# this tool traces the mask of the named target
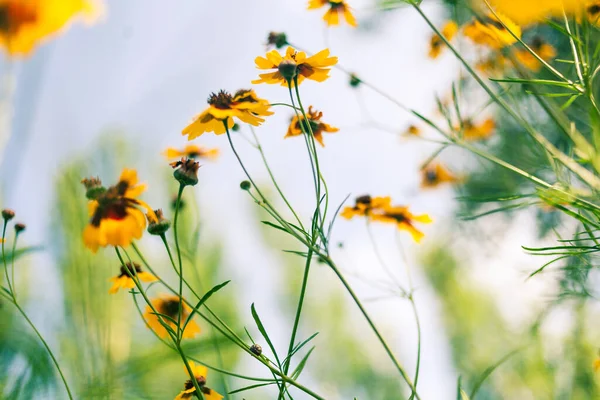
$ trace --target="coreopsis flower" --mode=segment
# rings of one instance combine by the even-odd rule
[[[328,9],[322,18],[328,26],[336,26],[340,24],[340,16],[343,16],[346,21],[350,26],[355,27],[357,26],[357,22],[348,4],[343,0],[309,0],[308,9],[318,9],[324,7],[328,7]]]
[[[169,220],[165,218],[162,209],[157,209],[151,214],[149,213],[146,215],[148,220],[148,226],[147,230],[149,234],[156,235],[163,235],[169,229],[171,224]]]
[[[433,34],[430,39],[429,56],[430,58],[435,59],[440,55],[445,45],[443,41],[437,34]],[[454,37],[458,31],[458,26],[455,21],[449,20],[444,26],[441,31],[442,35],[447,39],[445,40],[451,41]]]
[[[282,56],[277,50],[273,50],[267,53],[265,57],[256,57],[255,62],[257,68],[263,70],[275,69],[277,71],[259,74],[260,79],[252,81],[253,84],[263,83],[274,84],[280,84],[283,86],[293,85],[295,80],[299,85],[305,78],[316,81],[322,82],[329,78],[330,67],[337,63],[337,57],[330,57],[330,53],[329,49],[325,49],[308,58],[306,53],[301,51],[297,51],[291,46],[287,48],[285,55]]]
[[[138,184],[137,171],[130,169],[124,169],[117,184],[104,190],[95,190],[95,198],[90,198],[88,205],[90,220],[83,233],[84,244],[95,253],[99,247],[112,246],[128,246],[132,240],[141,238],[147,222],[142,208],[153,215],[153,210],[144,202],[136,198],[147,188],[142,184]]]
[[[135,288],[135,283],[131,276],[136,276],[140,281],[147,282],[153,282],[159,280],[153,274],[143,271],[140,265],[136,263],[127,262],[125,265],[120,267],[120,273],[118,276],[110,278],[110,281],[114,283],[108,293],[112,294],[117,293],[119,289],[131,289]]]
[[[372,211],[381,210],[387,206],[391,205],[391,197],[373,197],[369,195],[363,195],[356,198],[354,206],[347,206],[340,214],[343,218],[347,219],[351,219],[358,216],[363,217],[369,217]]]
[[[485,74],[492,76],[500,75],[504,73],[508,63],[507,59],[499,52],[494,52],[486,58],[477,62],[475,65],[476,69]]]
[[[212,93],[207,100],[209,107],[201,113],[195,117],[193,122],[183,129],[182,135],[186,136],[191,140],[207,132],[213,132],[218,135],[226,132],[225,123],[230,130],[234,125],[234,117],[246,123],[257,126],[263,123],[265,116],[269,116],[273,114],[270,110],[270,104],[267,100],[259,98],[253,90],[239,90],[233,95],[223,90],[216,94]]]
[[[466,119],[462,121],[463,131],[463,139],[470,141],[480,140],[489,138],[493,133],[495,129],[495,123],[493,119],[489,118],[479,124],[475,124],[471,119]]]
[[[539,22],[549,17],[561,17],[565,13],[568,15],[577,13],[581,8],[583,4],[583,0],[529,0],[525,1],[519,0],[488,0],[494,10],[506,16],[520,25],[527,25],[531,23]],[[472,0],[475,6],[479,6],[479,9],[487,10],[487,4],[482,0]]]
[[[158,314],[162,314],[170,318],[163,318],[162,320],[175,331],[177,331],[177,325],[174,321],[178,321],[181,308],[181,322],[180,327],[184,326],[185,322],[192,310],[179,296],[173,295],[165,295],[151,301],[152,305]],[[159,316],[155,314],[151,307],[147,306],[144,313],[144,318],[149,326],[159,337],[164,338],[168,337],[168,332],[159,320]],[[192,319],[185,327],[182,338],[191,338],[200,333],[200,326]]]
[[[468,37],[475,43],[487,46],[493,49],[500,49],[510,45],[517,41],[516,37],[521,37],[521,28],[505,16],[498,14],[498,17],[492,14],[481,17],[475,17],[470,23],[466,24],[463,30],[464,35]]]
[[[585,9],[586,14],[588,19],[591,24],[598,25],[600,22],[600,1],[598,0],[592,0],[587,2]]]
[[[170,163],[171,167],[175,170],[173,174],[175,178],[181,185],[188,186],[195,186],[198,182],[198,170],[200,166],[199,162],[184,157],[179,161],[174,162]]]
[[[460,181],[460,179],[450,172],[450,171],[440,164],[436,164],[434,165],[429,165],[425,168],[421,170],[421,187],[426,188],[432,188],[436,187],[445,183],[456,183]]]
[[[192,159],[208,159],[213,160],[217,158],[219,154],[219,149],[208,149],[197,145],[191,144],[187,144],[183,149],[179,149],[171,147],[167,148],[162,154],[169,160],[174,159],[179,159],[185,157]]]
[[[547,62],[553,59],[557,55],[555,48],[551,45],[543,41],[540,37],[535,37],[531,44],[530,48],[542,59]],[[517,61],[526,68],[534,72],[539,72],[543,64],[532,54],[526,49],[520,49],[514,52],[514,55]]]
[[[315,139],[320,145],[324,147],[323,136],[323,132],[333,133],[340,130],[321,121],[323,114],[322,112],[315,110],[310,105],[307,114],[308,120],[308,125],[303,115],[298,116],[294,115],[288,128],[285,138],[302,135],[303,131],[310,135],[311,130]]]
[[[402,133],[402,136],[408,137],[415,136],[420,136],[421,132],[421,130],[415,125],[409,125],[407,129]]]
[[[73,21],[82,17],[90,21],[96,14],[97,6],[96,2],[88,0],[0,0],[0,45],[11,55],[25,55],[29,53],[39,44],[52,38]]]
[[[190,362],[189,365],[193,375],[196,380],[199,387],[202,392],[202,397],[206,400],[221,400],[223,396],[206,386],[207,380],[207,368],[201,365],[197,365],[193,362]],[[181,400],[190,399],[193,397],[201,398],[197,394],[195,384],[189,379],[185,384],[184,389],[174,400]]]

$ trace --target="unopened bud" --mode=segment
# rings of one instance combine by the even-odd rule
[[[257,344],[254,344],[250,347],[250,351],[257,356],[260,356],[262,353],[262,348],[261,346]]]
[[[174,162],[170,164],[175,170],[173,174],[176,180],[180,182],[183,186],[195,186],[198,182],[198,178],[197,174],[200,166],[198,162],[184,157],[180,161]]]
[[[13,210],[9,209],[3,209],[2,212],[2,216],[5,221],[9,221],[14,218],[15,214],[15,213]]]
[[[245,180],[240,183],[240,188],[245,191],[250,190],[251,186],[251,183],[247,180]]]
[[[147,230],[149,234],[156,235],[161,235],[165,233],[170,227],[171,223],[168,219],[164,218],[163,214],[162,209],[154,210],[154,215],[147,213],[148,223],[149,221]]]
[[[362,82],[360,78],[356,75],[353,72],[350,76],[349,85],[354,88],[357,88]]]
[[[18,234],[25,230],[26,229],[26,225],[22,223],[16,223],[14,227],[16,234]]]
[[[271,45],[277,47],[275,48],[280,49],[282,48],[288,44],[287,38],[285,33],[281,32],[270,32],[267,39],[267,45]]]
[[[106,191],[102,184],[101,180],[97,177],[93,177],[91,178],[85,178],[80,182],[86,187],[86,197],[90,200],[94,200],[98,198],[102,194]]]
[[[285,59],[279,63],[278,69],[279,73],[289,82],[290,82],[296,77],[297,73],[297,63],[293,60],[289,60]]]

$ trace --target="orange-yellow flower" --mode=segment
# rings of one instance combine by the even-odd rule
[[[204,111],[195,117],[193,122],[183,129],[182,135],[187,135],[189,141],[207,132],[213,132],[218,135],[226,132],[225,123],[230,130],[234,124],[234,117],[246,123],[257,126],[264,122],[264,117],[274,114],[270,110],[270,103],[264,99],[258,98],[254,90],[239,90],[233,95],[225,91],[221,90],[218,94],[212,93],[207,100],[209,107]]]
[[[340,24],[340,16],[343,16],[348,24],[353,27],[357,27],[357,22],[353,14],[349,5],[343,0],[309,0],[308,9],[317,9],[326,6],[329,8],[323,17],[328,26],[336,26]]]
[[[598,25],[600,22],[600,1],[598,0],[591,0],[593,1],[588,1],[586,4],[585,11],[588,19],[591,24]]]
[[[506,68],[507,64],[507,59],[503,55],[498,52],[494,52],[491,56],[477,62],[475,66],[479,71],[488,75],[499,75],[503,74]]]
[[[422,179],[421,180],[421,187],[426,188],[433,188],[445,183],[456,183],[460,181],[460,179],[450,172],[450,171],[440,164],[430,165],[425,168],[421,170]]]
[[[130,275],[135,276],[141,281],[146,282],[153,282],[159,280],[153,274],[143,271],[140,265],[136,263],[127,262],[125,265],[120,267],[120,273],[118,276],[110,278],[110,281],[114,283],[109,292],[111,294],[117,293],[119,289],[131,289],[135,288],[135,283]]]
[[[0,46],[4,47],[10,55],[25,55],[31,52],[39,43],[46,41],[68,26],[70,22],[80,17],[85,17],[89,19],[95,15],[95,9],[94,2],[89,0],[0,0]]]
[[[358,216],[365,217],[372,221],[394,224],[398,229],[408,231],[417,243],[421,241],[425,235],[414,226],[414,222],[425,223],[432,223],[431,219],[427,214],[417,215],[411,214],[407,206],[391,206],[391,197],[372,197],[367,195],[356,198],[354,207],[346,207],[340,215],[348,220]]]
[[[321,121],[323,114],[322,112],[314,110],[312,106],[309,106],[307,115],[308,119],[308,124],[306,124],[304,116],[300,115],[300,119],[295,115],[292,119],[284,138],[302,135],[303,131],[310,135],[311,130],[315,139],[320,145],[324,147],[323,136],[323,132],[333,133],[340,130]]]
[[[463,131],[463,137],[465,140],[472,141],[480,140],[489,138],[493,133],[495,129],[495,123],[493,119],[489,118],[479,124],[475,124],[471,119],[466,119],[462,121]]]
[[[440,55],[445,45],[445,44],[442,40],[438,35],[434,33],[430,38],[429,57],[435,59]],[[444,26],[441,31],[442,35],[447,39],[445,40],[451,41],[454,37],[458,31],[458,26],[455,21],[449,20]]]
[[[163,322],[165,323],[176,332],[177,330],[177,325],[174,321],[178,321],[181,309],[181,322],[180,327],[183,327],[192,310],[179,296],[173,295],[163,295],[162,297],[156,298],[150,302],[158,314],[163,314],[169,318],[162,318]],[[148,325],[159,337],[164,338],[168,337],[168,332],[159,320],[159,316],[155,314],[151,307],[147,306],[145,310],[144,317]],[[200,326],[192,319],[185,327],[183,334],[183,338],[191,338],[200,333]]]
[[[166,149],[163,153],[166,158],[170,160],[175,159],[180,159],[183,157],[194,159],[200,158],[209,159],[216,159],[219,154],[219,149],[207,149],[203,147],[192,144],[188,144],[181,150],[176,148],[170,147]]]
[[[565,11],[567,15],[577,13],[582,7],[584,0],[493,0],[488,1],[494,10],[505,15],[512,20],[521,25],[525,25],[541,21],[546,18],[551,17],[561,17]],[[473,0],[474,5],[481,10],[488,10],[487,6],[483,0]]]
[[[87,185],[91,182],[96,185],[93,192],[88,187],[88,198],[90,198],[88,205],[90,220],[83,233],[84,244],[95,253],[99,247],[112,246],[128,246],[132,240],[141,238],[146,225],[146,218],[142,209],[145,209],[150,215],[155,212],[144,202],[136,198],[147,188],[142,184],[138,184],[137,171],[130,169],[124,169],[117,184],[107,189],[97,186],[101,182],[96,179],[82,181]]]
[[[199,387],[202,392],[202,395],[205,400],[221,400],[223,396],[206,386],[208,369],[201,365],[197,365],[193,362],[190,362],[189,365],[193,375],[196,380]],[[196,397],[196,389],[194,383],[189,379],[185,384],[185,388],[174,400],[180,400],[191,399],[192,397]],[[188,372],[186,367],[186,373]]]
[[[521,28],[505,16],[498,14],[498,17],[492,14],[486,16],[474,18],[470,23],[466,24],[463,30],[464,35],[468,37],[475,43],[487,46],[493,49],[499,49],[511,45],[517,41],[516,37],[521,37]]]
[[[329,78],[330,67],[337,63],[337,57],[330,57],[330,53],[329,49],[325,49],[308,58],[306,52],[298,51],[289,46],[283,56],[275,49],[267,53],[265,57],[257,57],[255,61],[257,68],[263,70],[268,70],[275,69],[277,71],[259,74],[260,79],[251,82],[255,84],[261,83],[276,84],[280,84],[287,87],[289,81],[292,86],[296,80],[299,85],[305,78],[316,81],[322,82]]]
[[[513,53],[517,61],[526,68],[534,72],[539,72],[543,64],[532,54],[526,49],[519,49]],[[543,60],[547,62],[553,59],[556,55],[556,51],[553,46],[545,42],[541,38],[537,37],[531,42],[530,48]]]

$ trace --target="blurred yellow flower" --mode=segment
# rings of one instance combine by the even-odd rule
[[[218,135],[226,132],[225,123],[230,130],[234,124],[234,117],[246,123],[257,126],[264,122],[264,117],[274,114],[270,110],[270,103],[264,99],[258,98],[254,90],[238,90],[233,96],[222,89],[218,94],[212,93],[207,100],[209,107],[204,111],[195,117],[193,122],[183,129],[182,135],[187,135],[189,141],[207,132],[213,132]]]
[[[308,126],[305,121],[304,116],[300,115],[300,119],[296,116],[293,117],[286,134],[285,138],[302,135],[303,133],[302,127],[306,133],[310,134],[311,129],[315,139],[320,145],[324,147],[323,136],[323,132],[333,133],[340,130],[321,121],[323,114],[322,112],[314,110],[312,106],[309,106],[307,115],[308,119]]]
[[[517,40],[514,36],[521,38],[521,28],[505,16],[498,14],[499,19],[491,13],[486,16],[480,17],[476,17],[469,23],[464,26],[463,31],[464,35],[469,38],[474,42],[478,44],[487,46],[493,49],[500,49],[516,42]]]
[[[402,133],[402,136],[408,137],[413,136],[418,136],[421,134],[421,130],[415,125],[409,125],[407,129]]]
[[[343,0],[310,0],[309,2],[308,9],[317,9],[326,6],[329,8],[323,17],[328,26],[336,26],[340,24],[340,16],[343,16],[348,24],[353,27],[357,27],[357,22],[348,4]]]
[[[593,0],[587,2],[585,11],[587,15],[588,20],[593,24],[598,25],[600,21],[600,0]]]
[[[206,386],[208,369],[201,365],[197,365],[193,362],[190,362],[189,365],[201,391],[204,399],[207,400],[221,400],[223,396]],[[185,384],[185,388],[174,400],[181,400],[190,399],[194,397],[199,398],[196,394],[196,389],[192,381],[188,380]]]
[[[124,169],[117,184],[105,190],[98,192],[88,203],[88,207],[90,218],[89,224],[85,227],[83,234],[84,244],[95,253],[99,247],[112,246],[128,246],[132,240],[141,238],[146,224],[146,218],[141,208],[146,209],[149,214],[155,213],[147,204],[137,198],[147,187],[137,182],[137,171],[130,169]]]
[[[429,165],[425,168],[421,170],[422,179],[421,180],[421,187],[426,188],[432,188],[436,187],[445,183],[456,183],[460,181],[460,179],[450,172],[450,171],[440,164],[436,164],[434,165]]]
[[[556,51],[553,46],[543,41],[540,37],[535,37],[531,44],[530,48],[542,59],[547,62],[556,57]],[[514,52],[515,57],[518,62],[526,68],[534,72],[539,72],[542,66],[542,63],[526,49],[519,49]]]
[[[162,318],[164,322],[175,331],[177,331],[177,324],[173,321],[178,321],[181,305],[181,322],[180,326],[183,327],[192,310],[185,302],[181,301],[179,296],[173,295],[163,295],[163,296],[152,300],[151,304],[157,312],[170,318]],[[159,320],[159,317],[153,311],[149,305],[145,308],[144,317],[148,325],[159,337],[164,338],[168,337],[168,332]],[[201,332],[200,326],[192,319],[185,327],[182,338],[192,338]]]
[[[213,159],[217,158],[219,154],[219,149],[208,149],[192,144],[187,144],[182,150],[171,147],[167,148],[163,153],[166,158],[170,160],[175,159],[179,159],[183,157],[194,159],[198,158]]]
[[[525,25],[541,21],[548,17],[559,17],[563,15],[563,10],[568,14],[573,14],[578,12],[584,4],[585,0],[492,0],[488,1],[494,10],[506,16],[518,24]],[[483,0],[474,0],[474,5],[481,10],[490,11]]]
[[[63,29],[67,27],[69,23],[81,16],[90,20],[97,14],[99,3],[88,0],[0,0],[0,44],[11,55],[25,55],[29,53],[40,43],[49,39]]]
[[[494,52],[493,54],[484,59],[479,61],[475,64],[475,68],[481,72],[488,75],[500,75],[504,73],[507,65],[507,59],[499,52]]]
[[[463,131],[463,137],[465,140],[472,141],[486,139],[490,137],[493,133],[495,129],[495,123],[493,119],[489,118],[479,124],[475,124],[471,119],[466,119],[462,121]]]
[[[265,57],[256,57],[255,62],[257,68],[263,70],[275,69],[278,71],[259,74],[260,79],[252,81],[253,84],[263,83],[274,84],[280,84],[283,86],[288,86],[288,80],[293,85],[295,79],[300,84],[305,78],[320,82],[322,82],[329,78],[330,67],[337,64],[337,57],[330,57],[330,53],[329,49],[325,49],[308,58],[306,53],[301,51],[299,52],[292,47],[288,47],[283,57],[277,50],[273,50],[267,53]]]
[[[437,34],[433,34],[430,39],[429,57],[433,59],[437,58],[441,53],[445,45],[445,44],[442,40]],[[441,31],[442,35],[447,39],[445,40],[451,41],[454,37],[458,31],[459,27],[455,21],[449,20],[444,26]]]
[[[142,270],[140,264],[127,262],[125,265],[120,267],[120,273],[118,276],[110,278],[110,281],[114,283],[109,292],[111,294],[117,293],[119,289],[131,289],[135,288],[135,284],[134,280],[129,275],[137,276],[140,281],[147,282],[153,282],[159,280],[153,274],[146,272]]]

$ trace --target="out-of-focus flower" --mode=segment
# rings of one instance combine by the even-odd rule
[[[357,27],[357,22],[353,14],[349,5],[343,0],[310,0],[309,2],[308,9],[318,9],[324,7],[329,7],[323,17],[323,19],[328,26],[336,26],[340,24],[340,16],[343,16],[348,24],[353,27]]]
[[[219,154],[219,149],[209,149],[196,145],[192,144],[188,144],[182,150],[171,147],[167,148],[163,153],[167,159],[179,159],[183,157],[194,159],[198,158],[203,159],[216,159]]]
[[[323,114],[322,112],[315,110],[310,105],[307,113],[308,121],[308,125],[303,115],[300,115],[300,119],[295,115],[292,119],[287,131],[285,138],[302,135],[304,130],[309,135],[311,131],[315,139],[320,145],[324,147],[323,136],[323,132],[333,133],[339,131],[339,129],[321,121]]]
[[[591,0],[586,3],[585,11],[589,22],[595,25],[599,25],[600,21],[600,0]]]
[[[456,183],[460,181],[460,179],[452,173],[441,164],[437,164],[433,165],[429,165],[425,168],[421,170],[421,187],[426,188],[432,188],[437,187],[445,183]]]
[[[526,49],[519,49],[514,52],[514,55],[517,61],[526,68],[534,72],[539,72],[543,64],[532,54]],[[556,55],[556,51],[553,46],[543,41],[540,37],[535,37],[530,46],[533,51],[542,59],[547,62],[553,59]]]
[[[273,50],[267,53],[265,57],[258,57],[255,59],[256,67],[262,70],[276,69],[278,71],[259,74],[260,79],[251,82],[255,84],[261,83],[276,84],[280,84],[283,86],[288,86],[288,82],[293,85],[296,79],[299,85],[305,78],[320,82],[324,81],[329,78],[330,67],[337,63],[337,57],[330,57],[330,53],[329,49],[325,49],[308,58],[306,53],[301,51],[296,51],[293,47],[288,47],[283,57],[277,50]]]
[[[437,34],[433,34],[430,39],[429,54],[429,58],[436,59],[440,55],[442,51],[445,46],[445,44],[442,40]],[[449,20],[444,26],[441,31],[442,35],[447,39],[445,40],[451,41],[454,37],[458,31],[459,27],[455,21]]]
[[[500,75],[504,73],[507,66],[507,59],[499,52],[495,52],[490,55],[484,59],[479,61],[475,64],[475,68],[481,72],[491,76]]]
[[[137,171],[130,169],[124,169],[117,184],[102,192],[98,191],[97,196],[89,201],[88,206],[89,213],[91,218],[83,233],[84,244],[94,252],[100,247],[111,246],[128,246],[132,240],[141,238],[146,224],[146,218],[142,209],[153,215],[154,211],[144,202],[136,198],[147,188],[142,184],[138,184]]]
[[[403,132],[402,136],[407,137],[421,136],[421,130],[415,125],[409,125],[407,129]]]
[[[153,299],[151,303],[157,313],[165,315],[170,318],[162,318],[164,322],[175,331],[177,331],[177,325],[174,321],[178,321],[181,307],[181,322],[180,327],[182,328],[186,321],[192,310],[179,296],[173,295],[165,295],[161,297]],[[168,332],[159,320],[159,316],[155,315],[150,305],[145,308],[144,318],[148,325],[159,337],[164,338],[168,337]],[[185,327],[183,334],[183,338],[191,338],[200,333],[200,326],[192,319]]]
[[[233,95],[223,90],[218,93],[212,93],[207,100],[209,107],[204,111],[195,117],[193,122],[183,129],[182,135],[186,136],[191,140],[207,132],[213,132],[218,135],[226,132],[225,125],[230,129],[234,126],[234,117],[246,123],[257,126],[264,122],[264,117],[274,114],[270,110],[270,104],[267,100],[259,98],[253,90],[239,90]]]
[[[202,392],[202,397],[206,400],[221,400],[223,396],[206,386],[208,369],[201,365],[197,365],[193,362],[190,362],[189,365],[193,375],[196,380],[199,387]],[[201,398],[195,393],[196,389],[194,383],[190,380],[186,381],[184,390],[174,399],[177,400],[181,400],[190,399],[194,397]]]
[[[186,186],[195,186],[198,182],[198,171],[200,167],[199,162],[184,157],[180,160],[175,162],[170,163],[171,167],[175,170],[173,174],[175,178],[181,185]]]
[[[529,24],[539,22],[549,17],[559,17],[563,15],[563,10],[568,14],[574,14],[578,12],[584,4],[584,0],[489,0],[490,4],[495,11],[504,15],[519,24],[524,26]],[[484,0],[473,0],[474,5],[480,10],[489,11],[488,7]]]
[[[494,14],[490,14],[480,17],[476,17],[469,23],[464,26],[463,31],[464,35],[469,38],[474,42],[478,44],[487,46],[493,49],[499,49],[511,45],[517,41],[513,34],[517,37],[521,38],[521,28],[505,16],[498,14],[498,18]]]
[[[479,124],[475,124],[471,119],[466,119],[462,121],[463,131],[463,137],[465,140],[472,141],[480,140],[489,138],[493,133],[495,129],[495,123],[493,119],[489,118]]]
[[[267,39],[267,46],[273,46],[278,49],[282,48],[287,45],[288,45],[287,37],[285,33],[281,32],[275,32],[271,31],[273,32],[269,32]]]
[[[351,73],[349,77],[349,84],[352,88],[356,88],[359,87],[362,82],[361,80],[356,74],[352,73]]]
[[[99,3],[88,0],[0,0],[0,45],[11,55],[25,55],[31,52],[37,45],[54,37],[74,20],[81,18],[92,21],[99,11]]]
[[[147,215],[148,223],[148,227],[147,232],[153,235],[163,235],[169,229],[171,224],[169,220],[165,218],[162,209],[156,209],[153,214],[148,213]]]
[[[110,281],[114,283],[108,293],[112,294],[117,293],[119,289],[131,289],[135,288],[135,283],[131,276],[136,276],[140,281],[147,282],[153,282],[159,280],[153,274],[143,271],[140,265],[136,263],[127,262],[125,265],[120,267],[120,273],[118,276],[110,278]]]

